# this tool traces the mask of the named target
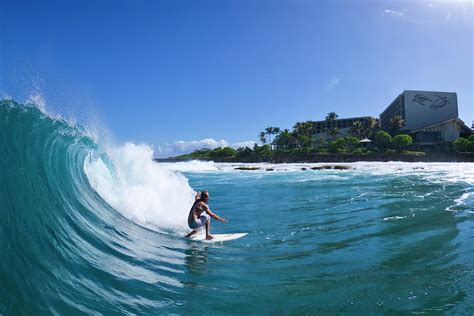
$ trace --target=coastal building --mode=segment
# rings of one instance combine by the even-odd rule
[[[389,130],[392,128],[391,123],[391,119],[396,116],[400,116],[404,121],[404,126],[400,129],[412,135],[414,142],[421,144],[433,144],[445,141],[451,142],[462,136],[471,134],[471,130],[467,127],[463,121],[458,118],[458,111],[457,94],[453,92],[419,91],[411,90],[405,90],[391,102],[389,106],[380,114],[380,122],[382,130]]]
[[[362,116],[364,117],[343,118],[332,121],[328,121],[324,120],[320,121],[313,121],[313,129],[314,133],[312,136],[313,140],[323,139],[328,140],[334,137],[328,133],[328,130],[332,128],[337,128],[340,132],[337,136],[344,136],[351,135],[352,128],[355,121],[361,122],[363,128],[368,128],[373,120],[378,123],[378,119],[370,116]]]

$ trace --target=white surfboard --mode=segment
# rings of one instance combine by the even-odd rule
[[[240,238],[248,234],[246,233],[235,233],[233,234],[212,234],[214,238],[210,240],[206,240],[205,238],[205,234],[198,234],[190,237],[191,240],[206,242],[211,242],[209,243],[216,242],[220,242],[232,240]]]

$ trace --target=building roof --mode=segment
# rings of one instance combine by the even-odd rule
[[[338,118],[333,121],[335,122],[345,120],[362,120],[370,118],[374,118],[374,119],[378,120],[378,118],[370,116],[361,116],[363,117],[358,117],[342,118]],[[314,123],[325,123],[328,121],[324,120],[319,120],[321,121],[311,121]]]
[[[454,91],[439,91],[423,90],[403,90],[402,94],[404,94],[406,92],[413,92],[430,93],[457,93]]]
[[[427,126],[411,131],[410,132],[410,133],[414,133],[422,131],[427,129],[432,128],[437,126],[451,121],[455,121],[460,125],[461,129],[463,129],[466,131],[464,132],[472,133],[472,131],[469,127],[465,125],[464,121],[458,118],[454,118],[446,120]]]

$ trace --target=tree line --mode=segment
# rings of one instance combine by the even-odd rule
[[[353,122],[348,136],[342,136],[342,131],[337,125],[338,115],[334,112],[330,112],[326,115],[322,130],[330,137],[327,139],[323,137],[314,139],[316,122],[311,121],[297,122],[291,129],[282,129],[278,127],[269,126],[258,134],[260,145],[256,144],[252,148],[246,147],[235,149],[229,147],[197,150],[190,154],[180,156],[177,158],[204,159],[220,159],[224,158],[243,159],[253,158],[268,159],[275,155],[320,154],[353,154],[360,155],[377,153],[386,154],[398,153],[411,154],[425,154],[421,152],[407,151],[413,143],[412,137],[403,130],[405,123],[401,116],[394,116],[390,121],[390,128],[386,131],[381,129],[378,119],[370,117]],[[451,144],[451,148],[457,152],[474,152],[474,135],[468,138],[460,138]],[[360,142],[364,139],[369,139],[370,143]]]
[[[268,127],[258,135],[262,146],[268,144],[275,146],[278,149],[301,148],[309,148],[329,146],[325,138],[313,139],[315,132],[315,122],[311,121],[306,121],[302,122],[298,122],[293,126],[292,130],[286,129],[281,130],[279,127]],[[346,136],[345,138],[341,138],[342,129],[337,126],[337,120],[339,116],[334,112],[329,112],[325,118],[323,131],[328,135],[333,142],[337,140],[340,144],[344,141],[349,143],[352,148],[356,139],[350,137],[354,137],[359,140],[367,138],[375,141],[376,132],[381,132],[378,119],[370,117],[362,120],[355,120],[350,128],[350,136]],[[400,132],[404,125],[404,119],[400,116],[394,116],[390,122],[391,129],[385,133],[391,137],[396,137]],[[395,147],[400,148],[400,143],[399,139],[410,139],[410,135],[404,134],[405,136],[396,138]],[[382,147],[387,148],[386,143]],[[274,140],[271,139],[274,134]]]

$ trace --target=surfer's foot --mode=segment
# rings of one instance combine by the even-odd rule
[[[196,234],[198,232],[194,230],[192,231],[184,237],[188,238]]]
[[[206,236],[206,240],[211,240],[215,237],[209,234],[207,235]]]

